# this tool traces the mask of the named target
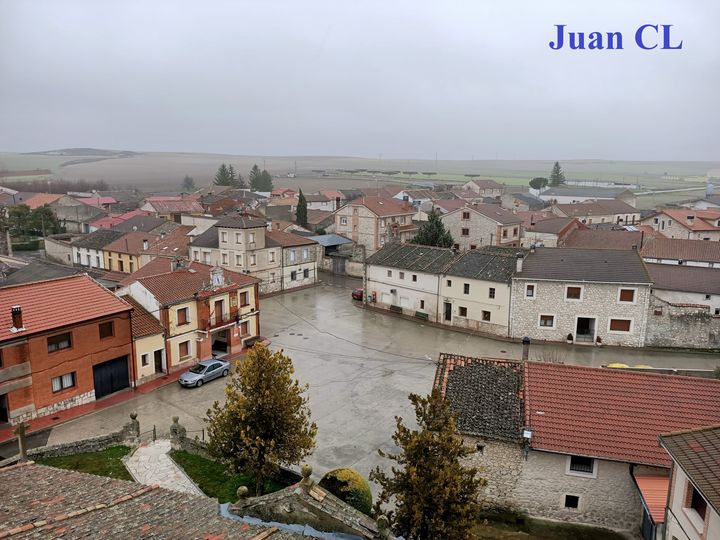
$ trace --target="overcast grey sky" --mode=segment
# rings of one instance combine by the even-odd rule
[[[376,156],[455,159],[556,159],[587,158],[669,160],[720,160],[720,1],[668,1],[554,0],[437,2],[407,1],[202,1],[0,0],[0,151],[28,151],[77,146],[154,151],[191,151],[243,154]],[[626,42],[624,51],[552,51],[548,46],[557,23],[578,31],[622,31]],[[644,23],[673,24],[676,38],[685,41],[682,51],[640,51],[633,43],[634,30]]]

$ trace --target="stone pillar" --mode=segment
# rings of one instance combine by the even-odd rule
[[[300,486],[304,491],[308,492],[314,485],[314,483],[311,478],[312,471],[312,467],[308,464],[303,464],[301,471],[302,475],[302,479],[300,482]]]
[[[137,419],[137,413],[133,411],[130,415],[130,421],[124,425],[123,430],[122,429],[124,438],[132,441],[136,441],[140,435],[140,425]]]
[[[20,458],[20,462],[24,462],[27,461],[27,449],[26,432],[28,427],[24,422],[20,422],[17,426],[12,432],[17,436],[18,440],[18,451]]]
[[[522,338],[522,361],[525,362],[529,360],[529,352],[531,340],[530,337],[526,336]]]
[[[376,521],[378,529],[378,533],[374,538],[378,540],[393,540],[395,537],[391,531],[389,519],[386,515],[380,515]]]
[[[186,428],[179,423],[179,416],[172,416],[172,423],[170,427],[170,434],[172,447],[176,449],[180,448],[182,440],[186,437]]]

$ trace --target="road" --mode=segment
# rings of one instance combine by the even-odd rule
[[[378,456],[377,449],[393,450],[394,415],[411,420],[412,412],[407,396],[412,392],[424,394],[430,391],[435,371],[435,362],[439,352],[454,352],[476,356],[520,358],[521,345],[452,331],[363,309],[352,303],[349,292],[360,283],[356,280],[323,275],[324,283],[320,286],[261,300],[261,331],[272,341],[271,348],[284,350],[293,359],[299,381],[310,384],[309,392],[312,415],[318,426],[317,447],[309,461],[317,475],[337,467],[353,467],[366,476],[372,468],[388,462]],[[114,406],[53,428],[47,444],[53,444],[99,435],[118,429],[127,419],[130,411],[137,411],[143,432],[156,424],[160,432],[167,432],[173,415],[177,415],[188,430],[202,430],[205,413],[214,400],[223,398],[223,380],[219,379],[197,389],[185,389],[173,384]],[[713,368],[717,361],[714,356],[685,353],[670,353],[563,345],[554,346],[532,346],[530,359],[549,352],[567,363],[594,366],[615,362],[670,367]]]

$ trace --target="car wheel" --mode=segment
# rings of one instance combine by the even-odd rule
[[[203,380],[201,379],[197,381],[196,386],[197,387],[201,387],[203,384]]]
[[[224,377],[226,377],[228,375],[229,371],[230,370],[227,369],[223,370],[222,375]]]

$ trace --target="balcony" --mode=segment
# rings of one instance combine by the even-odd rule
[[[205,330],[210,330],[232,323],[236,321],[239,313],[237,308],[236,308],[226,312],[214,314],[208,319],[201,319],[200,329]]]

